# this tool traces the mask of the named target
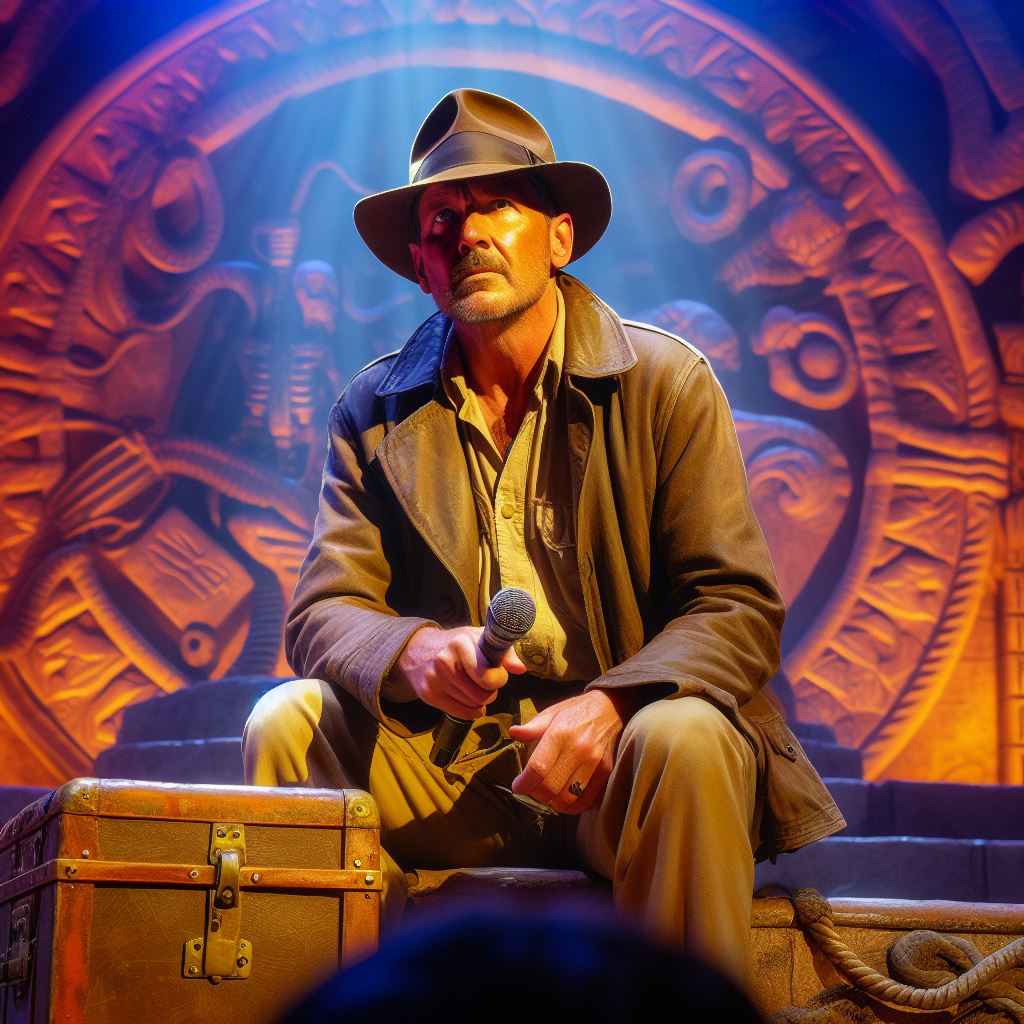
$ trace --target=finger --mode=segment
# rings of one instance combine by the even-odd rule
[[[464,704],[472,706],[485,706],[496,700],[497,692],[480,686],[472,679],[459,669],[447,681],[446,690],[452,698]]]
[[[472,676],[468,674],[463,666],[458,648],[454,645],[450,645],[438,655],[434,665],[434,677],[441,692],[466,704],[474,706],[488,703],[494,699],[496,691],[480,686]]]
[[[454,639],[451,645],[457,664],[475,684],[488,691],[496,691],[505,685],[508,680],[508,673],[504,667],[492,665],[484,656],[478,644],[468,635],[464,634]]]
[[[550,806],[561,813],[571,815],[581,815],[599,803],[603,796],[607,786],[607,777],[599,781],[592,777],[581,796],[570,804],[561,804],[559,800],[553,801]]]
[[[604,792],[609,774],[602,764],[589,768],[582,765],[573,773],[570,781],[563,790],[551,801],[550,806],[561,813],[580,814],[598,802]]]
[[[446,686],[439,689],[435,703],[438,708],[453,717],[467,721],[476,719],[486,712],[486,708],[483,702],[466,697],[458,690]]]
[[[541,739],[530,756],[523,771],[512,783],[513,792],[530,796],[543,803],[551,803],[571,781],[570,777],[577,767],[575,756],[570,755],[561,739],[548,731]]]
[[[541,712],[527,722],[510,726],[509,733],[511,738],[520,742],[529,743],[539,739],[547,729],[553,716],[553,711],[549,709]]]

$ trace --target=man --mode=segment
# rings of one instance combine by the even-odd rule
[[[428,116],[413,143],[410,185],[366,198],[354,210],[358,231],[379,260],[432,295],[440,309],[400,350],[357,373],[334,409],[315,536],[300,574],[286,628],[292,666],[305,677],[268,693],[252,714],[243,745],[251,783],[366,787],[378,801],[392,893],[401,886],[402,870],[451,866],[579,863],[611,878],[616,904],[661,936],[743,978],[747,953],[754,858],[798,847],[846,824],[761,687],[776,668],[783,609],[767,550],[752,511],[729,408],[705,360],[682,340],[623,320],[562,269],[598,241],[611,214],[605,178],[589,165],[557,161],[543,127],[523,109],[498,96],[464,88],[447,95]],[[521,586],[537,600],[537,623],[498,667],[489,666],[479,651],[480,626],[492,594],[505,585]],[[446,771],[430,764],[431,729],[442,711],[475,722],[460,754]]]

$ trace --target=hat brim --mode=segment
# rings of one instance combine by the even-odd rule
[[[588,164],[566,161],[520,167],[490,163],[466,164],[448,169],[418,183],[389,190],[366,197],[356,204],[353,213],[356,228],[371,252],[389,269],[416,283],[417,279],[408,244],[414,241],[412,211],[415,198],[431,185],[445,181],[464,180],[488,176],[526,174],[535,176],[544,184],[558,212],[567,212],[573,220],[574,234],[571,262],[583,256],[603,234],[611,217],[612,201],[607,181],[598,169]]]

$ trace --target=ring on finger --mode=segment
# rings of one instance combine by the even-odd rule
[[[574,780],[568,787],[568,792],[578,799],[584,792],[584,784],[579,780]]]

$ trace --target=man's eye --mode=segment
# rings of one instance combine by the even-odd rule
[[[512,204],[510,200],[505,198],[499,198],[494,200],[493,206],[498,209],[509,208]]]
[[[439,224],[446,224],[450,222],[453,216],[453,211],[448,208],[437,211],[433,216],[434,223]]]

